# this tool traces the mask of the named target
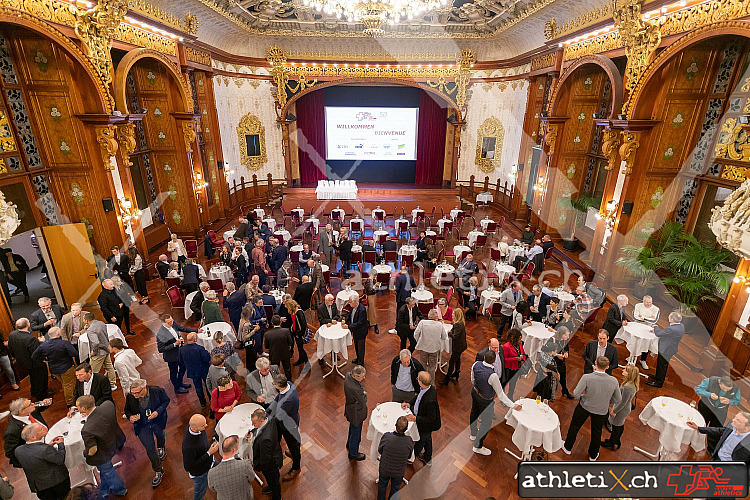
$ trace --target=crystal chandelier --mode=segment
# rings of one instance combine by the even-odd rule
[[[319,13],[337,17],[341,21],[361,23],[365,26],[364,33],[369,36],[375,36],[382,35],[385,31],[383,27],[388,24],[393,25],[400,21],[410,20],[437,9],[448,7],[453,0],[303,0],[304,6],[310,7]]]

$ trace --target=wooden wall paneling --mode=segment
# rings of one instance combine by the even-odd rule
[[[219,210],[221,216],[226,216],[229,209],[228,187],[224,170],[218,170],[218,161],[224,162],[218,118],[216,109],[213,78],[206,74],[206,104],[207,116],[202,113],[204,119],[208,121],[215,132],[212,136],[213,151],[213,163],[217,173],[218,181],[215,189],[219,194]],[[209,163],[212,158],[209,157]]]
[[[213,191],[211,199],[207,199],[209,215],[208,219],[212,221],[217,219],[221,212],[221,192],[226,184],[221,179],[223,173],[218,171],[216,160],[216,139],[219,135],[217,125],[212,120],[208,110],[213,103],[213,97],[210,86],[212,81],[205,72],[195,71],[196,92],[198,105],[198,110],[200,114],[199,124],[202,134],[206,158],[204,164],[207,168],[205,174],[207,179],[210,178]]]

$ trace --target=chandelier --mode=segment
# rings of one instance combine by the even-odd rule
[[[392,25],[404,20],[410,20],[437,9],[449,6],[453,0],[303,0],[304,6],[310,7],[319,13],[337,17],[341,21],[361,23],[365,26],[363,33],[369,36],[376,36],[384,34],[384,25]]]

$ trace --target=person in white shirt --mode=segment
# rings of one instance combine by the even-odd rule
[[[447,334],[442,322],[438,321],[439,315],[437,309],[431,309],[428,314],[428,319],[419,322],[414,332],[416,343],[415,349],[420,351],[420,359],[425,369],[431,376],[433,381],[436,371],[438,362],[438,358],[444,343],[447,339]]]
[[[641,321],[647,324],[654,325],[658,321],[660,314],[659,308],[653,304],[653,298],[649,295],[644,295],[643,302],[635,305],[633,316],[636,321]],[[644,370],[648,370],[647,357],[649,353],[647,352],[641,354],[641,365]]]
[[[119,377],[122,388],[125,396],[129,395],[131,381],[142,378],[136,368],[142,364],[142,360],[138,356],[133,349],[125,348],[123,341],[119,338],[115,338],[109,341],[111,351],[113,355],[113,363],[115,371]]]
[[[499,249],[502,260],[505,261],[507,258],[509,254],[509,242],[508,244],[509,239],[507,235],[504,235],[498,245],[498,249]]]
[[[171,260],[178,262],[180,268],[185,263],[187,256],[185,247],[183,241],[179,239],[176,233],[172,233],[171,238],[167,246],[167,251],[171,252]]]
[[[518,269],[520,265],[532,261],[535,256],[543,253],[543,248],[541,245],[541,240],[536,240],[533,246],[527,250],[526,250],[524,255],[520,255],[516,257],[512,265]]]

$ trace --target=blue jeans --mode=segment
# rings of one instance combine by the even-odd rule
[[[359,454],[359,447],[361,439],[362,424],[355,426],[350,423],[349,427],[347,443],[347,447],[349,456],[353,457]]]
[[[193,500],[203,500],[207,490],[208,486],[208,471],[201,476],[196,476],[193,478],[194,484],[194,493]]]
[[[378,493],[377,500],[385,500],[392,497],[397,493],[400,488],[403,481],[403,477],[388,477],[380,476],[378,480]],[[391,485],[390,493],[386,497],[386,492],[388,487],[389,481]]]
[[[164,429],[154,424],[147,424],[142,427],[137,434],[138,437],[145,449],[152,466],[153,472],[163,472],[162,462],[159,456],[157,448],[165,448],[165,438]],[[156,444],[154,443],[154,439],[156,440]]]
[[[122,480],[115,470],[111,460],[96,467],[98,468],[100,475],[100,479],[101,483],[98,496],[101,499],[105,498],[110,491],[114,494],[122,496],[126,494],[127,490]]]

